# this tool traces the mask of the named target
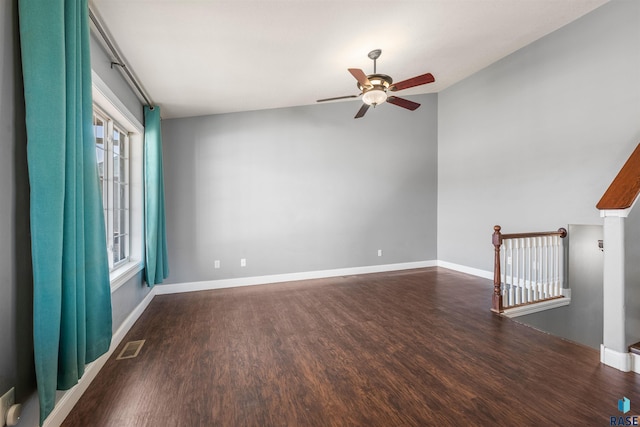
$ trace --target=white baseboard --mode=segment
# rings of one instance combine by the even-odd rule
[[[155,295],[155,286],[128,316],[113,335],[110,347],[108,352],[86,366],[84,374],[77,385],[63,393],[52,411],[43,424],[43,427],[59,427],[64,421],[75,405],[94,379],[130,329],[147,307]]]
[[[632,357],[632,353],[625,352],[621,352],[605,347],[604,344],[601,344],[600,359],[601,363],[615,368],[619,370],[624,372],[628,372],[632,370],[632,364],[634,360]],[[636,372],[634,365],[634,372]]]
[[[571,301],[571,297],[566,297],[562,298],[558,298],[550,300],[546,300],[535,303],[512,308],[506,308],[502,314],[507,317],[512,318],[522,316],[556,308],[564,306],[570,305]]]
[[[445,261],[439,260],[437,262],[437,266],[468,274],[487,279],[493,280],[495,274],[491,271],[488,271],[466,266]]]
[[[437,265],[437,261],[434,260],[430,261],[424,261],[348,268],[273,275],[247,277],[186,283],[170,284],[165,285],[159,284],[154,287],[158,295],[218,289],[234,287],[258,285],[294,281],[315,279],[382,272],[412,269],[429,267],[433,267]]]

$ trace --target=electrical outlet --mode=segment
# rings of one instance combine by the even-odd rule
[[[0,398],[0,426],[4,426],[5,424],[8,411],[11,406],[15,404],[15,388],[12,388]]]
[[[382,255],[382,249],[378,249],[378,254],[377,252],[378,257],[381,257]]]
[[[240,265],[241,267],[245,267],[246,265],[246,259],[244,258],[243,257],[240,261]]]
[[[215,260],[214,263],[214,267],[215,269],[219,269],[220,267],[220,260]]]

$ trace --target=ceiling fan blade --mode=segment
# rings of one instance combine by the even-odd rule
[[[422,104],[416,103],[414,102],[406,99],[393,96],[391,96],[387,98],[386,102],[393,104],[412,111],[416,110]]]
[[[394,84],[388,89],[392,91],[397,91],[409,88],[434,82],[435,80],[434,76],[430,72],[422,75],[411,78]]]
[[[323,102],[336,100],[352,98],[356,98],[360,96],[361,95],[347,95],[349,96],[344,96],[329,98],[317,100],[316,102]]]
[[[347,70],[356,78],[356,79],[360,84],[361,86],[366,87],[371,87],[372,85],[368,79],[367,75],[360,69],[351,68]]]
[[[355,119],[363,117],[366,113],[370,106],[371,105],[367,104],[363,103],[362,107],[359,109],[358,113],[354,116]]]

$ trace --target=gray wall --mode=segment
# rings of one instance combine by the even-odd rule
[[[0,75],[0,199],[0,239],[3,243],[0,247],[0,350],[0,395],[16,386],[16,399],[25,399],[35,388],[35,376],[33,364],[32,321],[32,282],[30,258],[29,213],[29,192],[26,162],[26,134],[24,120],[24,108],[17,22],[17,1],[5,1],[0,3]]]
[[[568,229],[569,233],[565,243],[569,247],[568,260],[568,274],[571,278],[571,305],[516,318],[515,320],[568,339],[598,349],[602,343],[603,329],[603,253],[598,246],[598,240],[603,240],[603,225],[569,225]]]
[[[123,75],[117,66],[111,68],[111,56],[107,54],[105,49],[99,39],[92,32],[90,43],[92,69],[114,93],[140,123],[144,123],[144,117],[142,104],[136,93],[131,90]]]
[[[360,102],[346,102],[163,121],[163,134],[168,244],[172,272],[167,283],[174,283],[432,260],[436,257],[437,94],[411,97],[423,105],[414,113],[386,104],[370,110],[363,119],[353,120]],[[247,258],[247,267],[240,268],[240,258]],[[221,260],[221,269],[214,269],[215,259]],[[377,257],[377,249],[383,249],[383,257]]]
[[[121,326],[126,319],[147,295],[151,290],[144,281],[142,270],[136,275],[112,293],[112,323],[114,332]]]
[[[486,270],[492,270],[493,253],[490,238],[493,225],[500,224],[505,232],[554,230],[568,224],[602,224],[596,204],[621,166],[640,140],[640,1],[613,1],[569,25],[509,56],[439,94],[438,257],[442,260]]]
[[[442,260],[486,270],[492,270],[493,252],[490,240],[493,225],[500,224],[505,232],[554,230],[569,224],[602,224],[596,204],[640,139],[640,2],[623,0],[609,3],[569,25],[509,56],[439,94],[438,258]],[[629,341],[640,339],[640,293],[638,289],[640,246],[640,221],[631,217],[627,225],[628,290],[627,315],[632,321],[628,327]],[[566,309],[548,313],[544,323],[572,322]],[[581,341],[590,344],[603,338],[594,327],[589,336],[582,336]],[[601,298],[593,288],[582,301]],[[570,275],[569,286],[578,288],[584,285]]]

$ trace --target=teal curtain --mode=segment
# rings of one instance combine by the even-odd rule
[[[145,106],[144,111],[145,126],[144,159],[145,220],[145,279],[148,286],[152,287],[167,278],[169,273],[165,226],[164,193],[160,106],[153,107]]]
[[[84,372],[85,365],[109,350],[112,333],[111,301],[104,218],[98,176],[92,120],[91,72],[89,49],[88,5],[86,0],[19,0],[19,20],[22,54],[27,134],[27,149],[30,189],[30,217],[34,282],[34,352],[41,425],[54,406],[56,389],[67,389],[75,385]]]

